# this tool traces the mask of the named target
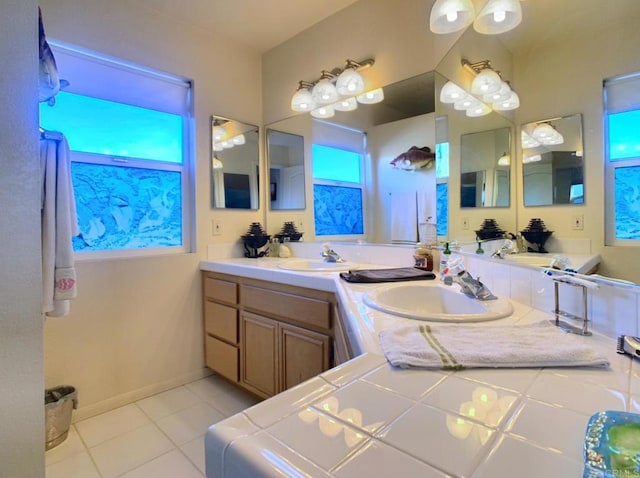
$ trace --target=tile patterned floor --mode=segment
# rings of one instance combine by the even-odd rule
[[[203,478],[205,469],[203,436],[210,425],[230,416],[258,402],[256,398],[214,375],[79,422],[71,426],[68,438],[60,445],[46,452],[46,478]]]

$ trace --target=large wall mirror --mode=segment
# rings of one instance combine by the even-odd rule
[[[259,209],[259,131],[257,126],[218,116],[211,116],[211,195],[213,208],[248,209]]]
[[[510,207],[510,192],[511,132],[510,128],[502,128],[486,131],[461,135],[460,168],[460,204],[461,208],[474,207]]]
[[[537,121],[523,125],[521,129],[522,163],[524,206],[542,206],[564,204],[584,204],[584,163],[581,113],[574,115]]]
[[[269,202],[271,210],[286,210],[305,209],[305,173],[304,136],[270,129],[266,129],[267,141],[267,153],[269,177]]]

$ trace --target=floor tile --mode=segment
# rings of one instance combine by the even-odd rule
[[[203,478],[203,474],[181,453],[177,450],[173,450],[133,470],[122,475],[122,478]]]
[[[230,383],[224,379],[214,374],[186,385],[184,386],[203,400],[207,401],[216,395],[225,391],[234,392],[238,387]]]
[[[180,445],[180,449],[191,462],[203,473],[205,473],[205,458],[204,437],[199,437],[181,446]]]
[[[139,401],[135,403],[153,420],[156,421],[164,417],[201,402],[201,398],[184,386],[178,387]]]
[[[90,456],[86,451],[83,451],[46,467],[46,478],[101,478]]]
[[[225,416],[215,409],[205,403],[201,402],[188,408],[163,418],[156,422],[159,427],[163,430],[176,445],[180,446],[196,438],[204,435],[209,426],[225,418]]]
[[[237,390],[227,391],[227,390],[220,392],[206,402],[208,403],[221,412],[227,417],[236,414],[262,401],[261,399],[253,395],[238,388]]]
[[[155,425],[151,423],[100,444],[89,450],[103,478],[112,478],[134,469],[167,452],[174,448],[171,442]]]
[[[134,404],[130,404],[119,408],[85,420],[76,423],[76,427],[79,434],[87,447],[91,448],[105,441],[118,436],[135,429],[151,423],[150,419]]]

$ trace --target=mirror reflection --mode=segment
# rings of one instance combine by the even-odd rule
[[[474,207],[509,207],[510,203],[510,128],[507,127],[488,131],[466,134],[461,135],[460,168],[460,204],[461,208]]]
[[[282,210],[305,209],[305,182],[304,159],[304,136],[271,129],[267,129],[267,152],[269,172],[269,197],[271,210]]]
[[[213,208],[259,209],[259,135],[257,126],[218,116],[211,116],[211,191]]]
[[[522,125],[521,133],[524,206],[541,206],[563,204],[584,204],[584,167],[582,129],[582,117],[580,113],[569,116],[537,121]]]

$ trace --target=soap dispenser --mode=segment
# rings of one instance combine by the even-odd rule
[[[278,254],[280,258],[288,258],[291,256],[291,252],[290,248],[285,245],[284,242],[284,238],[280,238],[280,242],[278,250]]]

